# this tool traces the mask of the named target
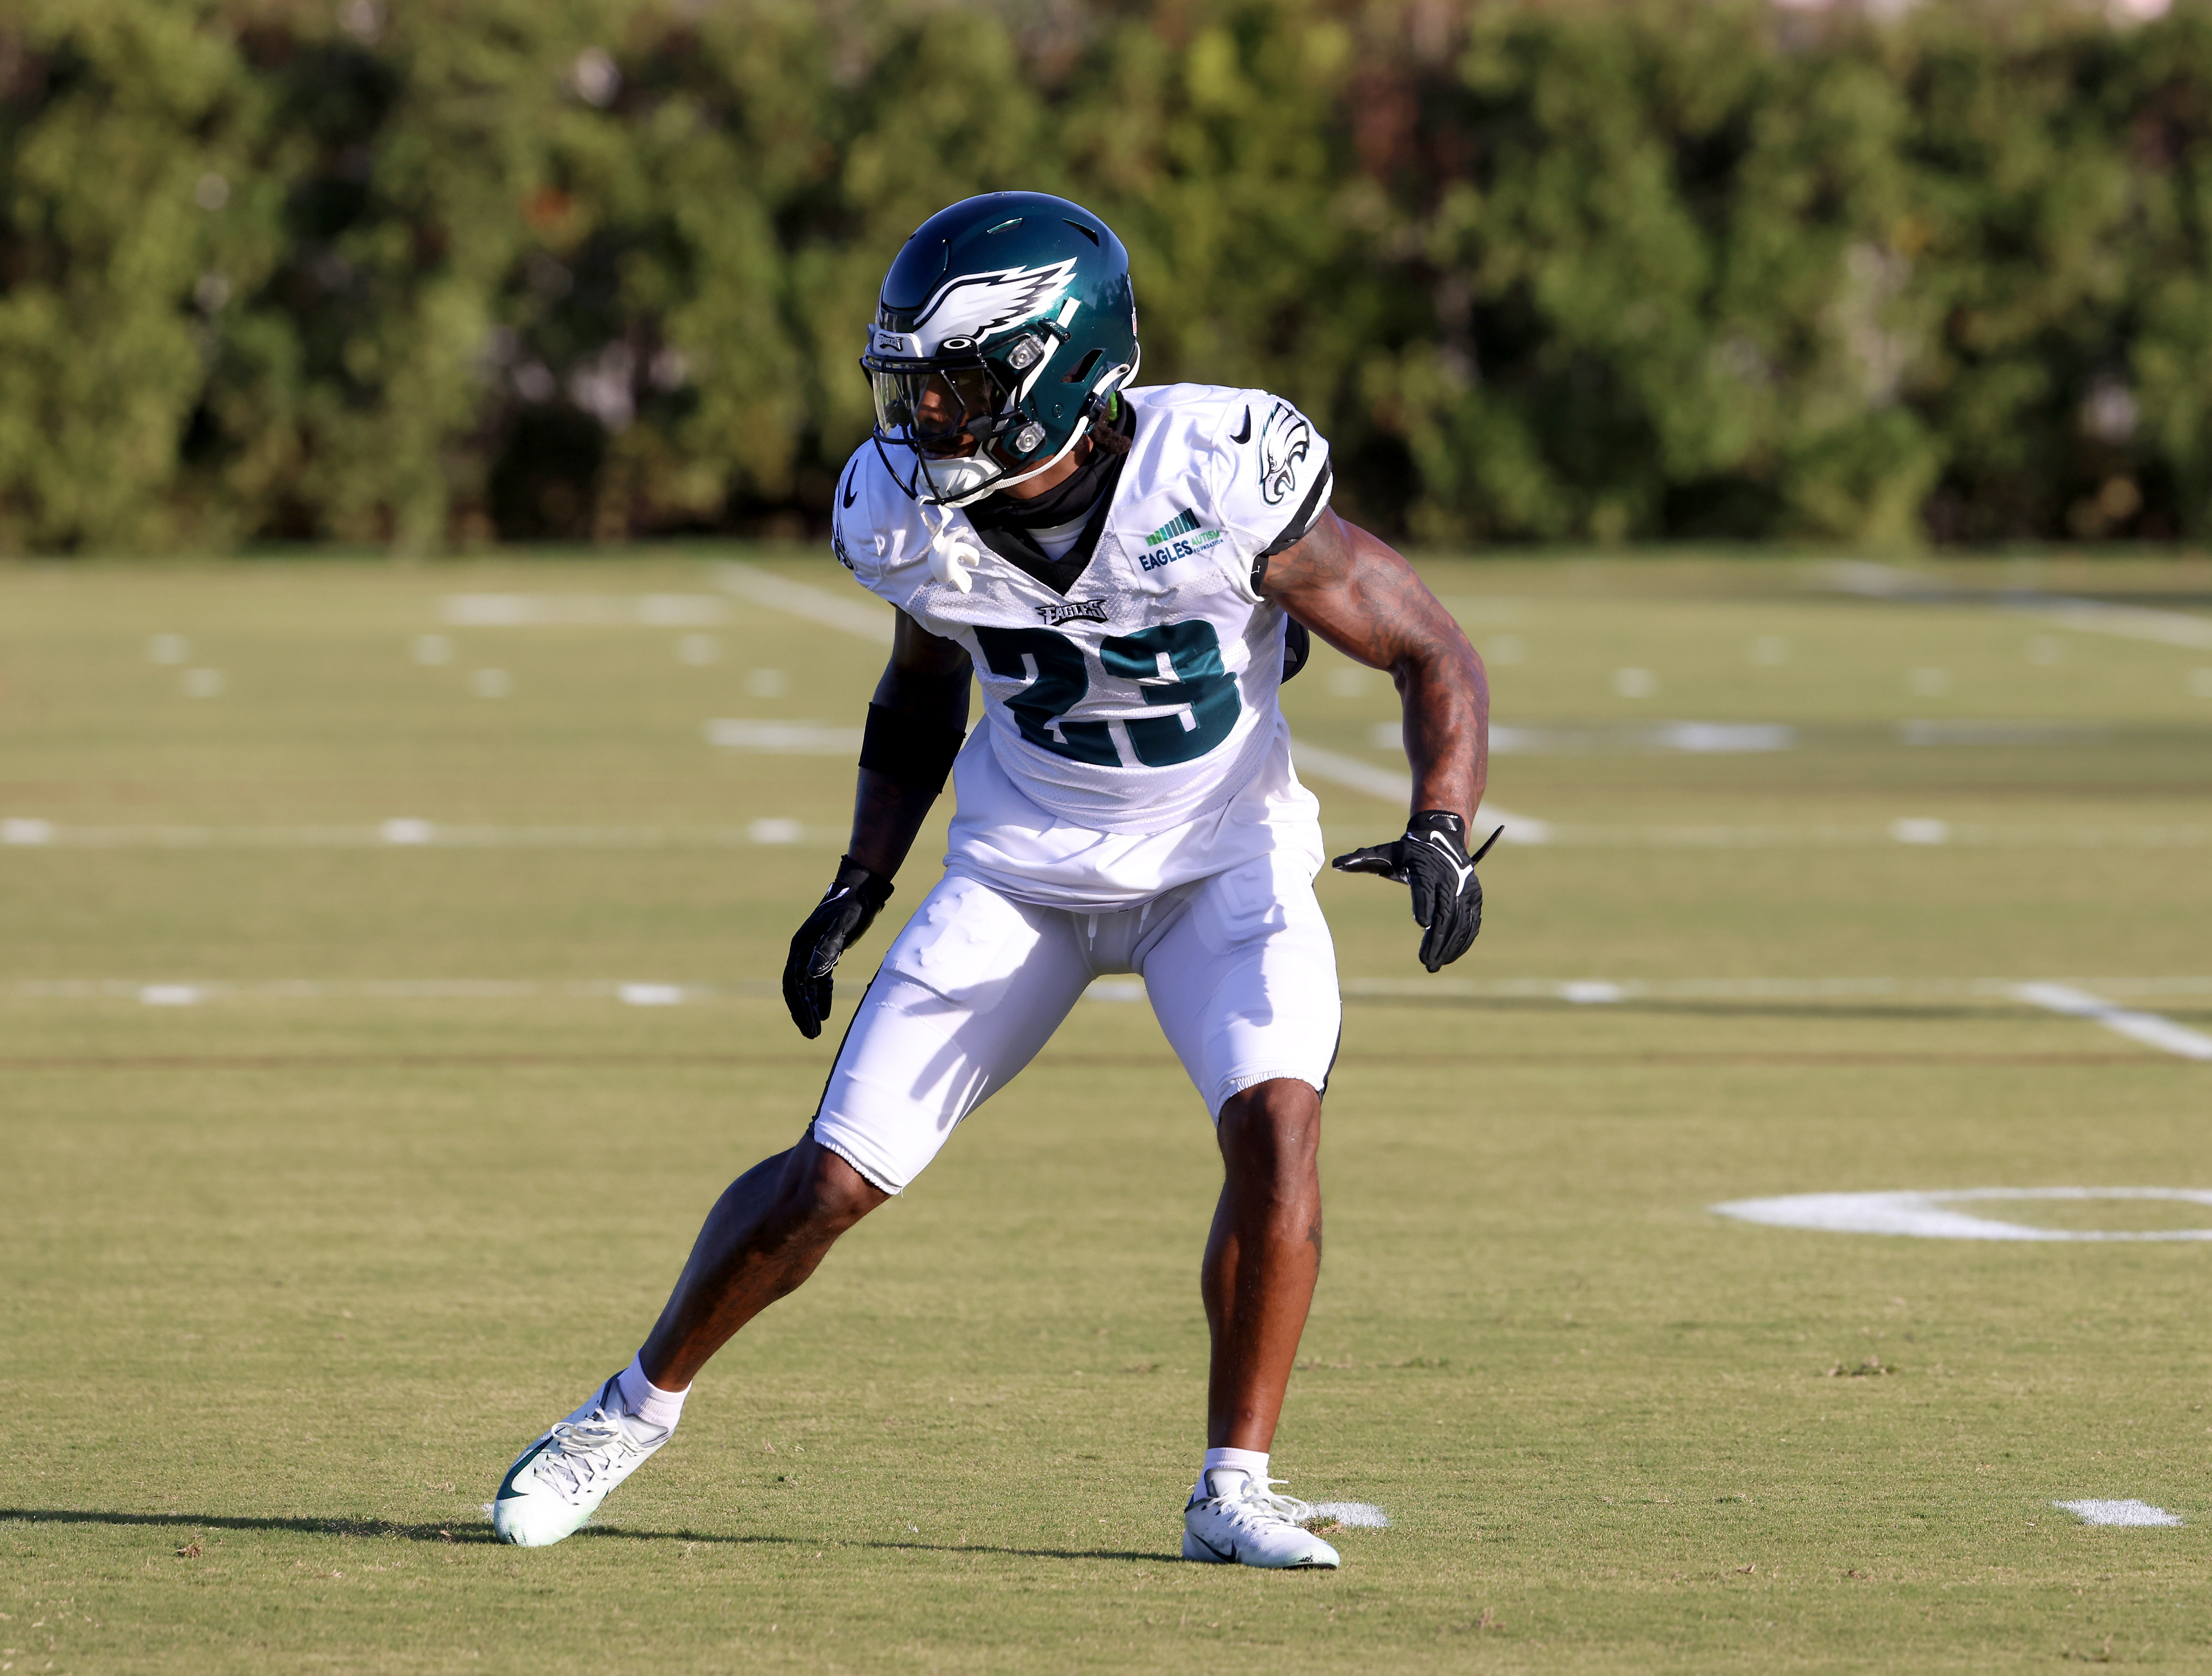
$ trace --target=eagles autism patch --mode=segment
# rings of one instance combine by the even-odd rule
[[[1194,510],[1188,508],[1146,537],[1146,551],[1139,556],[1140,568],[1150,572],[1211,547],[1224,538],[1224,532],[1218,530],[1201,530]]]

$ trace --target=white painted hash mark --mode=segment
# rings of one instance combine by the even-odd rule
[[[382,843],[398,846],[416,846],[430,844],[434,840],[434,829],[429,821],[411,817],[396,817],[384,822],[378,829]]]
[[[202,999],[202,993],[197,987],[178,984],[155,984],[144,986],[140,989],[138,998],[143,1005],[160,1006],[189,1006],[198,1004]]]
[[[1627,991],[1620,984],[1602,981],[1570,981],[1560,987],[1560,997],[1572,1005],[1608,1005],[1620,1003],[1626,999]]]
[[[717,747],[781,754],[856,755],[862,744],[862,729],[839,726],[814,720],[782,721],[747,719],[718,719],[705,723],[704,732],[708,743]]]
[[[1971,1189],[1811,1193],[1727,1202],[1709,1207],[1716,1213],[1759,1224],[1816,1231],[1992,1241],[2120,1242],[2153,1241],[2212,1241],[2212,1228],[2131,1230],[2070,1230],[2004,1222],[1951,1207],[1976,1201],[2090,1200],[2161,1200],[2212,1205],[2212,1190],[2160,1187],[1988,1187]]]
[[[2185,1522],[2180,1517],[2138,1499],[2113,1500],[2087,1499],[2055,1502],[2051,1505],[2073,1514],[2088,1525],[2146,1527],[2179,1527]]]
[[[1314,1504],[1315,1514],[1323,1519],[1333,1519],[1343,1526],[1366,1528],[1389,1528],[1392,1521],[1378,1505],[1358,1502],[1332,1502]]]
[[[623,1004],[634,1006],[668,1006],[680,1005],[684,999],[683,987],[675,984],[629,982],[618,986],[617,995]]]
[[[1923,817],[1907,817],[1893,822],[1889,829],[1891,837],[1899,843],[1919,845],[1940,845],[1948,842],[1951,834],[1949,824],[1940,819]]]
[[[0,820],[0,844],[16,846],[42,846],[50,844],[54,841],[55,829],[52,822],[34,817],[15,817]]]
[[[2197,1060],[2212,1061],[2212,1037],[2155,1014],[2122,1008],[2086,991],[2056,983],[2031,983],[2014,986],[2012,993],[2021,1001],[2066,1016],[2087,1019],[2120,1035],[2179,1056]]]

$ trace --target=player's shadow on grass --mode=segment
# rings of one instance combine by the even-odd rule
[[[1176,1559],[1167,1552],[1103,1549],[1025,1548],[981,1544],[947,1544],[910,1541],[873,1541],[853,1545],[869,1549],[945,1554],[991,1554],[1009,1557],[1084,1560],[1107,1560],[1167,1564]]]
[[[489,1525],[456,1521],[445,1524],[361,1519],[210,1515],[184,1513],[138,1513],[99,1509],[0,1508],[0,1524],[88,1524],[185,1531],[283,1532],[356,1538],[389,1538],[427,1543],[491,1545],[495,1540]],[[1163,1553],[1113,1550],[1071,1550],[879,1540],[853,1545],[867,1548],[934,1553],[986,1553],[1012,1557],[1164,1563],[1170,1557]],[[830,1545],[823,1539],[769,1534],[738,1535],[696,1532],[640,1530],[615,1526],[586,1526],[569,1539],[749,1545]]]
[[[370,1519],[263,1517],[176,1513],[134,1513],[112,1510],[0,1508],[0,1523],[93,1524],[190,1531],[222,1530],[295,1533],[359,1538],[392,1538],[424,1543],[492,1544],[495,1539],[489,1524],[466,1521],[425,1523]],[[801,1539],[773,1535],[728,1535],[688,1531],[646,1531],[612,1527],[586,1527],[576,1536],[607,1539],[732,1545],[795,1545]]]

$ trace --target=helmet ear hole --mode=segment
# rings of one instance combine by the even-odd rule
[[[1085,354],[1076,367],[1062,378],[1062,383],[1079,384],[1086,381],[1103,355],[1103,349],[1095,347]]]

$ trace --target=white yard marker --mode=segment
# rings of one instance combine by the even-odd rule
[[[2160,1187],[1989,1187],[1964,1190],[1863,1192],[1812,1193],[1728,1202],[1709,1206],[1715,1213],[1754,1224],[1807,1230],[1988,1241],[2115,1242],[2212,1241],[2212,1228],[2129,1230],[2062,1229],[2005,1222],[1953,1207],[1960,1205],[1990,1201],[2166,1200],[2212,1206],[2212,1190]]]
[[[799,844],[804,841],[805,829],[800,822],[785,817],[765,817],[753,821],[746,830],[750,840],[756,844],[776,846]]]
[[[707,742],[721,748],[787,754],[814,754],[856,756],[861,748],[863,730],[811,720],[787,721],[742,719],[712,720],[704,726]]]
[[[1952,836],[1949,823],[1940,819],[1923,817],[1907,817],[1893,821],[1889,829],[1890,836],[1899,844],[1935,846],[1948,843]]]
[[[1719,754],[1764,753],[1791,750],[1797,745],[1797,730],[1787,725],[1676,721],[1620,727],[1567,727],[1494,724],[1490,728],[1489,740],[1492,755],[1576,755],[1602,751]],[[1369,737],[1376,749],[1397,749],[1401,743],[1401,723],[1377,723]]]
[[[1315,1514],[1323,1519],[1333,1519],[1343,1526],[1364,1528],[1389,1528],[1392,1521],[1378,1505],[1358,1502],[1333,1502],[1314,1504]]]
[[[1293,762],[1300,774],[1331,781],[1405,808],[1411,797],[1411,777],[1405,768],[1391,768],[1296,740],[1291,746]],[[1506,839],[1517,843],[1542,844],[1553,836],[1550,823],[1514,814],[1486,802],[1477,813],[1477,824],[1503,823]]]
[[[53,823],[43,819],[28,817],[15,817],[0,820],[0,845],[21,846],[45,846],[52,843],[56,836]]]
[[[432,823],[418,818],[402,817],[386,820],[379,829],[379,835],[384,844],[399,846],[420,846],[433,843],[435,834]]]
[[[2015,985],[2011,993],[2022,1001],[2062,1015],[2090,1020],[2116,1033],[2171,1054],[2195,1060],[2212,1060],[2212,1037],[2185,1027],[2160,1015],[2123,1008],[2086,991],[2064,985],[2045,982]]]
[[[1620,984],[1603,981],[1572,981],[1561,985],[1559,993],[1563,999],[1575,1005],[1607,1005],[1620,1003],[1626,999],[1628,992]]]
[[[666,983],[623,983],[617,989],[617,997],[623,1004],[633,1006],[671,1006],[679,1005],[685,999],[683,987]]]
[[[2137,1499],[2117,1500],[2088,1499],[2054,1502],[2051,1505],[2076,1515],[2083,1523],[2095,1526],[2179,1527],[2185,1522],[2179,1516]]]
[[[1990,608],[2035,616],[2057,626],[2083,632],[2100,633],[2186,647],[2212,649],[2212,616],[2027,592],[2008,592],[1989,595],[1948,592],[1938,583],[1890,565],[1855,561],[1834,563],[1823,568],[1829,585],[1838,591],[1863,597],[1934,604],[1984,604]]]
[[[441,600],[441,616],[448,625],[480,628],[544,626],[687,628],[716,626],[726,620],[727,608],[723,601],[710,595],[649,594],[638,596],[607,596],[554,593],[453,594]]]
[[[716,567],[717,580],[724,591],[759,604],[886,645],[893,640],[895,616],[890,608],[878,602],[831,592],[743,562],[729,562]]]
[[[1084,991],[1082,998],[1085,1001],[1125,1003],[1143,1001],[1146,993],[1141,979],[1132,977],[1107,977],[1094,980]]]
[[[203,992],[198,987],[179,984],[152,984],[139,988],[138,998],[142,1004],[153,1006],[188,1006],[197,1005],[203,998]]]

